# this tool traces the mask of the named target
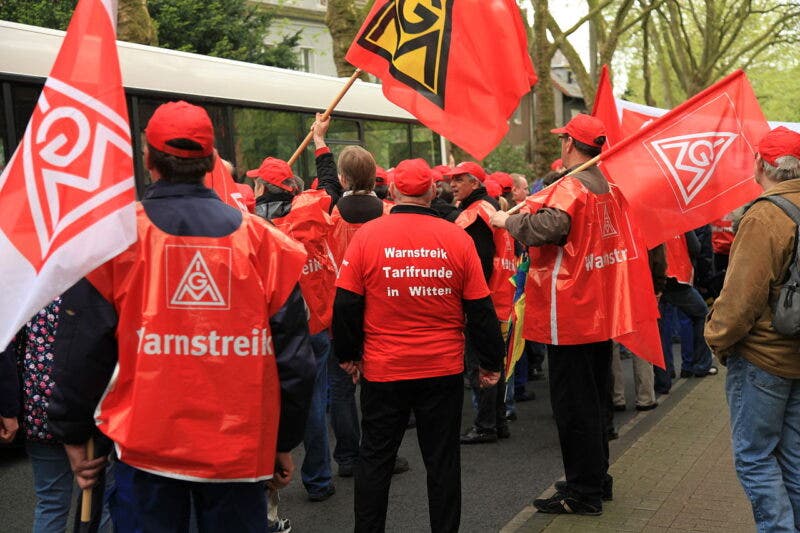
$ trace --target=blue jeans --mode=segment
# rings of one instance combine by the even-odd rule
[[[311,337],[311,345],[315,356],[316,368],[316,375],[312,399],[304,436],[305,457],[301,469],[301,476],[304,485],[309,494],[319,494],[325,492],[331,484],[331,463],[328,438],[326,409],[327,405],[328,373],[328,361],[331,345],[328,333],[324,331]]]
[[[800,530],[800,379],[789,379],[776,376],[757,367],[743,357],[734,355],[728,359],[727,366],[726,394],[730,410],[733,451],[737,475],[752,505],[754,517],[759,532],[788,532]]]
[[[692,286],[673,282],[668,282],[661,299],[681,311],[691,320],[692,334],[692,353],[691,358],[684,354],[682,369],[697,375],[705,375],[711,367],[712,357],[709,346],[705,343],[704,332],[705,320],[708,313],[708,307],[699,292]]]
[[[45,533],[66,530],[73,489],[73,474],[65,450],[61,444],[46,444],[33,441],[26,441],[26,450],[31,462],[33,473],[36,501],[33,530],[34,533]]]
[[[70,464],[66,452],[62,444],[47,444],[34,441],[26,441],[25,446],[33,468],[34,487],[36,498],[33,529],[33,533],[47,533],[55,531],[65,531],[72,500],[74,479]],[[99,531],[106,531],[111,529],[110,517],[107,506],[104,506]],[[112,475],[106,475],[107,487],[114,484]]]
[[[361,435],[355,396],[356,385],[352,382],[352,378],[340,368],[332,348],[329,360],[330,406],[331,425],[336,439],[336,444],[332,456],[339,466],[354,466],[357,461]]]

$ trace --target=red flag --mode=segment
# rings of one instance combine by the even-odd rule
[[[637,133],[639,130],[655,121],[659,115],[651,115],[640,111],[636,111],[623,107],[621,119],[621,133],[623,138]]]
[[[223,202],[246,213],[248,210],[241,193],[230,171],[217,152],[216,155],[214,165],[211,171],[206,174],[204,181],[205,186],[214,190]]]
[[[136,239],[134,180],[130,129],[115,42],[115,11],[111,0],[79,0],[57,58],[43,89],[23,138],[0,179],[0,277],[3,281],[4,297],[0,306],[0,348],[5,347],[15,332],[38,310],[89,272],[127,248]]]
[[[528,52],[526,34],[519,9],[514,0],[445,0],[427,3],[393,0],[377,0],[359,31],[346,56],[348,62],[382,79],[384,96],[399,106],[407,110],[428,127],[459,145],[477,159],[483,159],[502,139],[508,130],[507,121],[537,78]]]
[[[739,70],[690,99],[633,135],[624,139],[601,156],[601,168],[622,190],[641,227],[649,249],[676,235],[703,225],[733,210],[758,196],[762,191],[753,178],[753,162],[757,144],[769,128],[744,72]]]
[[[606,128],[606,142],[603,146],[604,151],[615,145],[623,138],[620,125],[620,119],[617,108],[610,79],[607,65],[603,65],[598,82],[598,86],[591,115],[601,120],[604,124]]]

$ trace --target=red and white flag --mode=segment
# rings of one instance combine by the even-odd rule
[[[127,248],[136,239],[134,177],[130,129],[115,40],[116,1],[111,0],[79,0],[58,56],[43,89],[21,142],[0,178],[0,274],[4,294],[0,306],[0,348],[4,348],[19,328],[36,312],[86,274]]]
[[[629,137],[625,138],[601,156],[601,169],[622,191],[631,207],[642,230],[649,249],[677,235],[711,222],[757,197],[763,191],[753,178],[754,155],[759,141],[770,130],[744,72],[739,70],[690,99]]]

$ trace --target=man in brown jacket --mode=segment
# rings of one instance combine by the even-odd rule
[[[773,314],[772,307],[786,278],[789,262],[793,260],[797,227],[781,209],[768,201],[754,203],[743,217],[731,250],[730,261],[723,289],[710,314],[705,329],[705,337],[712,350],[728,369],[726,391],[730,411],[733,449],[737,474],[751,502],[758,531],[800,531],[800,338],[786,337],[776,332],[771,324]],[[800,135],[785,128],[778,128],[767,135],[759,145],[755,166],[755,177],[765,190],[765,195],[780,195],[800,207]]]

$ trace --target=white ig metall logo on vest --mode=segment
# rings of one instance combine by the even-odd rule
[[[197,250],[190,261],[169,301],[168,307],[173,308],[197,309],[202,308],[229,308],[229,305],[212,274],[200,250]]]
[[[689,134],[657,140],[650,143],[666,166],[670,176],[677,187],[685,207],[689,207],[691,203],[709,182],[719,162],[724,154],[739,134],[728,132],[704,132],[706,133]]]

